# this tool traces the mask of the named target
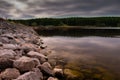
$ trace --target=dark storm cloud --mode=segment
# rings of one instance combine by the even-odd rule
[[[120,8],[119,10],[120,5],[118,4],[120,4],[120,0],[0,0],[0,16],[2,16],[10,18],[27,18],[44,17],[59,17],[76,16],[119,16],[120,14]]]

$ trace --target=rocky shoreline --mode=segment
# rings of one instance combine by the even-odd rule
[[[45,47],[40,37],[32,28],[28,27],[27,27],[23,25],[12,23],[9,22],[4,20],[0,20],[0,80],[58,80],[57,76],[62,76],[63,74],[62,69],[53,68],[49,62],[48,58],[44,53],[48,52],[45,50],[46,46]]]

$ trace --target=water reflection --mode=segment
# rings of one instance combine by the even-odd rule
[[[54,36],[50,37],[43,37],[43,39],[46,44],[49,47],[53,50],[55,51],[50,55],[49,56],[50,58],[57,57],[61,57],[65,59],[67,59],[68,63],[72,63],[71,62],[75,63],[76,67],[84,64],[86,65],[91,64],[94,66],[96,66],[98,65],[103,67],[109,71],[111,73],[113,73],[117,75],[116,77],[119,77],[120,75],[120,57],[119,59],[120,55],[120,48],[119,50],[120,46],[120,38],[110,37],[112,38],[106,37],[99,37],[95,36],[83,37],[69,37],[57,36]],[[114,79],[108,79],[111,80],[116,80]]]

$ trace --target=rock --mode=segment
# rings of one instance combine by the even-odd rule
[[[0,46],[3,46],[3,44],[4,43],[0,42]]]
[[[59,68],[54,68],[53,71],[54,76],[58,78],[63,78],[63,70]]]
[[[37,52],[31,51],[28,53],[27,54],[29,57],[38,58],[40,61],[42,63],[46,61],[47,61],[47,57],[42,54],[41,54]]]
[[[51,70],[48,66],[41,64],[43,65],[38,66],[38,67],[41,71],[41,73],[42,71],[44,75],[47,76],[53,76],[53,73],[52,68]]]
[[[18,70],[14,68],[9,68],[7,69],[1,73],[1,77],[3,80],[7,80],[16,79],[19,75],[20,77],[20,73],[19,70]]]
[[[35,44],[29,43],[25,43],[21,45],[22,50],[23,49],[27,49],[25,48],[30,49],[36,49],[37,46],[33,45]]]
[[[72,79],[76,79],[80,78],[80,80],[83,80],[85,77],[82,72],[76,70],[68,69],[64,69],[64,75],[66,75],[66,77],[68,80]]]
[[[40,74],[40,79],[44,80],[43,79],[43,75],[39,68],[33,68],[32,71],[36,72],[39,76]]]
[[[8,38],[6,37],[1,37],[0,41],[4,43],[9,43],[10,42]]]
[[[52,67],[49,62],[45,62],[41,65],[48,67],[46,68],[52,69]]]
[[[9,59],[5,58],[0,58],[0,69],[2,69],[11,68],[13,65],[13,61]]]
[[[50,77],[46,80],[57,80],[59,79],[52,77]]]
[[[13,39],[14,37],[12,33],[8,33],[10,34],[4,34],[0,36],[5,37],[7,37],[9,39]]]
[[[41,45],[40,48],[42,49],[44,49],[48,46],[44,45]]]
[[[24,56],[22,57],[17,60],[15,60],[13,64],[15,68],[19,69],[21,72],[24,72],[32,70],[35,66],[36,68],[36,64],[34,59],[27,57]]]
[[[3,58],[7,58],[11,59],[15,58],[16,53],[12,50],[2,49],[4,50],[0,50],[0,59],[2,57]]]
[[[31,71],[29,72],[27,72],[20,76],[16,79],[13,80],[43,80],[43,75],[38,74],[37,72]],[[41,74],[42,74],[42,73],[41,72]]]
[[[12,49],[12,50],[20,48],[18,45],[12,44],[3,44],[3,48],[6,49]]]

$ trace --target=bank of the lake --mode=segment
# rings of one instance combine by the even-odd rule
[[[44,44],[44,43],[41,38],[32,28],[19,24],[11,23],[3,19],[0,19],[0,80],[58,80],[58,78],[59,76],[56,75],[61,74],[63,77],[63,73],[56,70],[56,69],[60,69],[59,68],[52,67],[50,63],[47,61],[49,61],[47,56],[48,56],[49,53]],[[59,70],[63,71],[62,70],[62,69]]]

